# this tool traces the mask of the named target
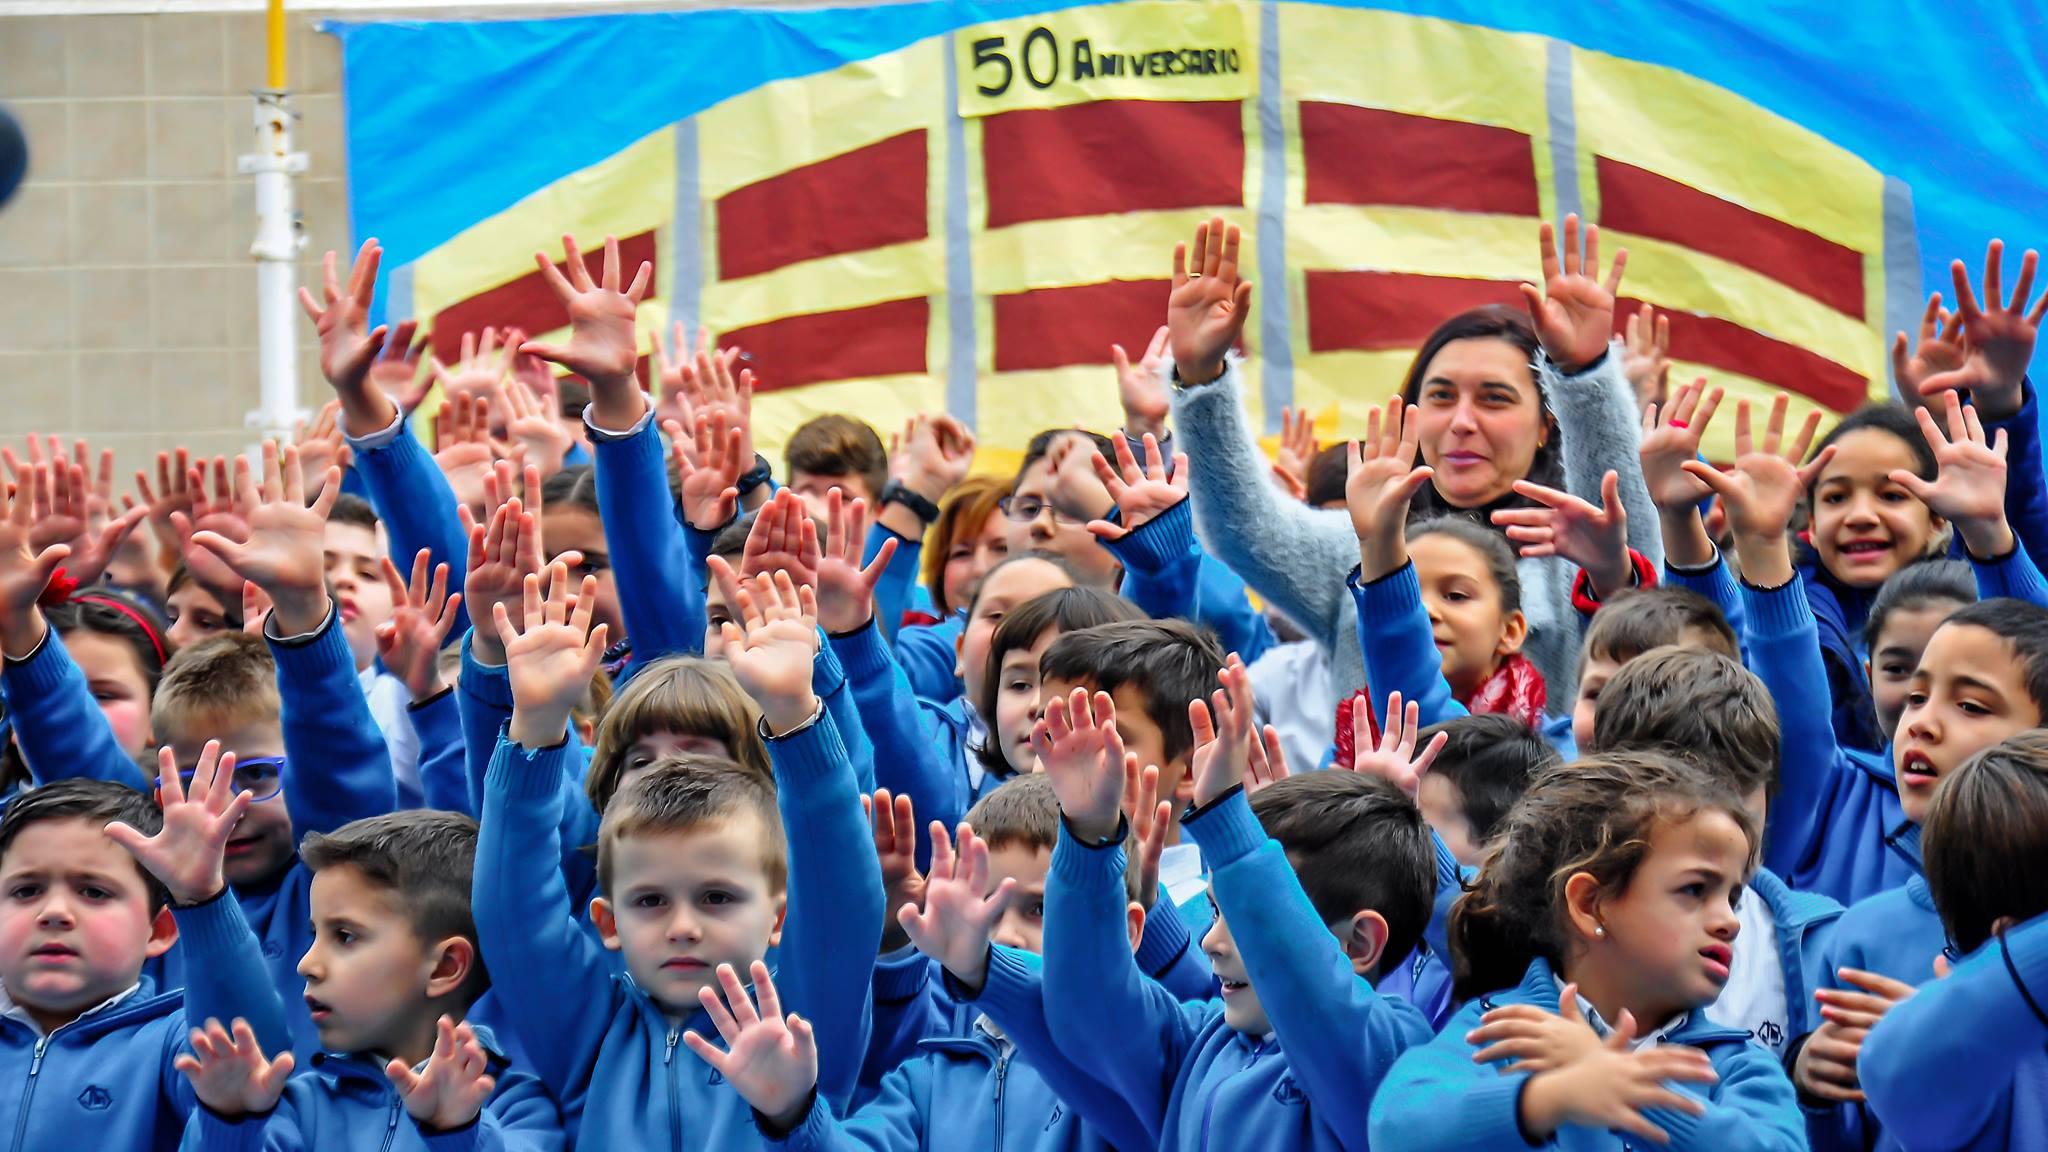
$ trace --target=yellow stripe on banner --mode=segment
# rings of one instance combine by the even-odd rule
[[[1183,0],[1128,0],[1118,3],[1068,9],[962,28],[952,36],[957,63],[959,114],[970,118],[1019,109],[1045,109],[1098,100],[1216,101],[1245,99],[1252,93],[1258,73],[1257,6],[1228,0],[1194,3]]]
[[[978,383],[977,420],[991,446],[1022,448],[1036,432],[1051,428],[1078,426],[1110,435],[1123,423],[1114,369],[1102,365],[1077,365],[1053,369],[984,375]]]
[[[1591,214],[1599,193],[1591,158],[1596,154],[1633,164],[1869,254],[1883,252],[1883,177],[1861,158],[1815,133],[1715,85],[1675,70],[1574,48],[1574,91],[1581,158],[1581,191]]]
[[[1681,385],[1705,376],[1709,386],[1722,388],[1725,394],[1712,422],[1703,433],[1701,451],[1708,460],[1730,462],[1735,456],[1734,438],[1735,420],[1738,399],[1750,400],[1756,430],[1760,436],[1769,406],[1780,390],[1772,385],[1747,376],[1704,365],[1674,360],[1671,365],[1669,392],[1674,395]],[[1789,394],[1786,428],[1796,430],[1811,411],[1819,410],[1823,416],[1817,435],[1823,435],[1840,420],[1836,414],[1797,394]]]
[[[1417,115],[1501,126],[1547,140],[1548,120],[1545,95],[1546,41],[1541,37],[1398,13],[1283,2],[1280,7],[1284,86],[1290,100],[1335,101]],[[1289,134],[1298,127],[1298,116],[1289,115]]]
[[[1215,209],[1163,211],[1027,222],[973,234],[973,255],[977,294],[1001,294],[1032,288],[1092,283],[1110,280],[1170,280],[1174,245],[1191,243],[1195,226],[1216,214],[1246,229],[1239,257],[1242,274],[1249,279],[1256,274],[1256,248],[1252,233],[1253,213],[1241,207],[1224,206]]]
[[[1877,381],[1885,381],[1889,368],[1888,351],[1867,323],[1850,318],[1765,275],[1693,250],[1642,237],[1602,230],[1603,256],[1614,246],[1627,248],[1631,254],[1621,290],[1623,295],[1650,301],[1658,307],[1716,316],[1825,357]]]
[[[944,382],[923,374],[821,383],[758,394],[753,400],[752,416],[756,449],[773,461],[779,476],[783,476],[784,446],[795,429],[814,417],[830,413],[852,414],[872,425],[886,442],[890,434],[899,431],[907,420],[918,413],[944,411],[945,400]]]
[[[1287,238],[1289,267],[1323,269],[1366,269],[1460,277],[1535,281],[1540,275],[1540,255],[1535,222],[1529,218],[1401,206],[1317,205],[1290,209]]]
[[[936,95],[943,82],[943,38],[932,38],[889,54],[851,63],[829,72],[773,82],[731,98],[699,114],[699,183],[701,196],[707,205],[734,189],[918,128],[939,133],[947,107]],[[940,140],[932,140],[932,155],[944,153]]]
[[[1335,420],[1326,424],[1319,416],[1318,431],[1325,444],[1365,435],[1367,413],[1384,405],[1399,389],[1416,354],[1413,348],[1365,351],[1342,351],[1298,356],[1294,366],[1294,403],[1315,412],[1334,411]]]
[[[703,322],[721,331],[787,316],[852,308],[880,302],[943,292],[944,280],[942,240],[936,238],[810,260],[740,280],[707,282],[703,291]]]
[[[560,236],[573,233],[586,251],[600,249],[603,235],[631,236],[654,228],[664,231],[673,218],[676,176],[672,128],[663,128],[598,163],[564,176],[499,213],[481,221],[422,256],[414,263],[413,302],[415,316],[430,317],[448,306],[536,271],[533,255],[537,250],[560,260]],[[656,278],[663,287],[669,282],[665,274]]]

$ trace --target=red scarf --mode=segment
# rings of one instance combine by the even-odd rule
[[[1507,657],[1464,703],[1473,714],[1507,714],[1534,729],[1541,722],[1547,697],[1546,684],[1534,664],[1518,652]],[[1338,704],[1336,715],[1335,764],[1344,765],[1351,763],[1355,755],[1351,718],[1352,700],[1362,696],[1372,702],[1373,698],[1368,688],[1359,690]],[[1381,717],[1375,706],[1367,710],[1369,737],[1376,744],[1381,734]]]

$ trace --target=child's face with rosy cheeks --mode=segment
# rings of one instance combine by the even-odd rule
[[[698,990],[715,986],[717,966],[726,963],[743,972],[780,940],[786,893],[769,881],[761,846],[769,837],[757,814],[740,811],[717,823],[679,831],[636,833],[619,837],[611,844],[611,895],[592,900],[592,920],[605,947],[622,952],[628,973],[665,1013],[680,1018],[698,1010]]]
[[[1924,820],[1937,783],[1971,756],[2024,730],[2041,726],[2043,718],[2028,689],[2023,666],[2009,641],[1980,624],[1942,624],[1926,644],[1906,695],[1892,743],[1895,773],[1903,814],[1916,825]]]
[[[1821,563],[1837,578],[1854,587],[1874,588],[1899,569],[1927,554],[1944,522],[1910,492],[1889,478],[1892,471],[1915,471],[1919,461],[1912,448],[1887,430],[1865,427],[1841,436],[1835,443],[1835,456],[1817,477],[1811,495],[1810,541]]]
[[[118,746],[132,758],[140,758],[152,743],[150,720],[151,691],[134,649],[123,639],[79,628],[63,638],[64,646],[85,677],[87,685],[114,734]]]
[[[9,998],[26,1009],[46,1033],[129,988],[138,980],[144,960],[167,952],[177,937],[168,907],[151,912],[148,888],[136,859],[106,836],[99,823],[81,818],[57,818],[23,826],[0,860],[0,982]]]
[[[1458,700],[1468,699],[1507,656],[1520,650],[1528,627],[1521,611],[1505,611],[1500,587],[1494,579],[1485,556],[1469,544],[1442,532],[1425,532],[1407,543],[1445,678]]]

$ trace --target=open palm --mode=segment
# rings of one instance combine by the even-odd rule
[[[331,250],[325,254],[323,265],[324,307],[303,286],[298,293],[302,307],[315,324],[320,350],[319,360],[323,375],[335,388],[361,389],[388,333],[385,325],[370,330],[367,319],[374,295],[381,248],[377,239],[366,239],[355,258],[345,291],[337,277],[337,254]]]
[[[1585,225],[1584,259],[1580,255],[1578,216],[1567,215],[1563,231],[1564,244],[1562,262],[1556,249],[1552,226],[1546,222],[1539,227],[1544,283],[1542,290],[1524,283],[1521,287],[1546,355],[1565,371],[1578,371],[1598,359],[1607,348],[1612,333],[1615,296],[1626,263],[1627,251],[1619,249],[1604,284],[1599,278],[1597,225]]]
[[[519,350],[559,364],[589,379],[594,386],[625,381],[633,375],[637,361],[636,310],[652,281],[652,264],[643,261],[629,286],[622,290],[619,246],[616,237],[606,236],[601,278],[594,282],[572,236],[563,236],[567,276],[543,253],[535,256],[543,277],[570,318],[571,338],[566,345],[527,341]]]
[[[1220,216],[1197,226],[1192,247],[1175,246],[1172,282],[1167,311],[1170,350],[1182,378],[1201,383],[1220,375],[1225,356],[1241,335],[1249,311],[1252,285],[1239,279],[1240,229],[1234,225],[1226,227]]]

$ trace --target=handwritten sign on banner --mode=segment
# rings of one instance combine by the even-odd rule
[[[980,117],[1010,110],[1057,107],[1085,100],[1128,99],[1183,101],[1241,100],[1250,94],[1257,67],[1256,48],[1246,34],[1244,7],[1236,5],[1139,2],[1069,10],[963,28],[954,38],[958,60],[960,116]]]

